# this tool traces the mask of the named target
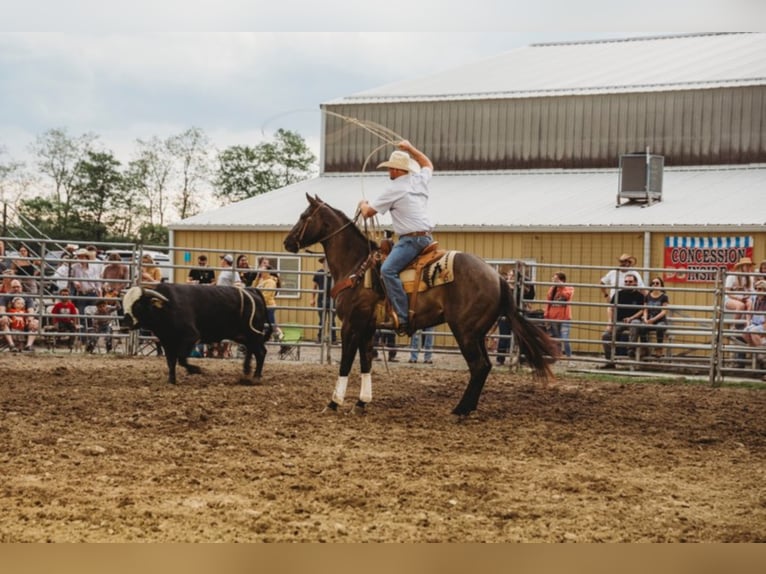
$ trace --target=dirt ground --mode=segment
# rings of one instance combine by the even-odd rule
[[[449,413],[465,390],[466,370],[402,364],[392,365],[390,374],[377,362],[373,379],[375,399],[364,416],[347,414],[358,393],[358,370],[351,373],[347,406],[341,414],[322,413],[336,378],[336,366],[269,360],[260,386],[237,385],[239,366],[235,361],[203,360],[204,376],[180,375],[178,386],[167,385],[164,360],[154,357],[59,356],[40,352],[34,356],[0,355],[0,542],[203,541],[326,541],[330,542],[515,541],[587,542],[598,541],[766,541],[766,389],[711,388],[703,384],[610,382],[563,376],[546,387],[524,375],[493,370],[476,413],[460,421]]]

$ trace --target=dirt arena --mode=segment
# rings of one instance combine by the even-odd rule
[[[449,414],[465,388],[467,371],[419,365],[375,365],[374,400],[366,416],[322,413],[335,381],[336,366],[269,360],[262,384],[248,388],[236,384],[239,367],[234,361],[202,360],[205,376],[179,376],[179,386],[168,386],[163,359],[38,354],[34,356],[0,355],[0,486],[0,542],[203,541],[325,541],[329,542],[516,541],[584,542],[605,541],[766,541],[766,389],[729,388],[713,389],[701,384],[610,382],[563,376],[546,387],[522,375],[492,370],[477,412],[461,421]],[[349,385],[349,406],[356,399],[359,376],[355,369]]]

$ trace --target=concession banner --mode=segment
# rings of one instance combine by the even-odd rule
[[[676,271],[667,271],[664,278],[666,282],[714,282],[717,269],[721,267],[731,270],[741,257],[753,257],[753,240],[751,236],[729,237],[691,237],[669,236],[665,238],[664,267]]]

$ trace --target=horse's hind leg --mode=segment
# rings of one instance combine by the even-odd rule
[[[462,354],[468,365],[470,372],[470,380],[459,403],[453,410],[453,414],[463,416],[468,414],[476,409],[484,384],[491,369],[491,363],[485,345],[483,336],[469,335],[458,333],[453,330]]]

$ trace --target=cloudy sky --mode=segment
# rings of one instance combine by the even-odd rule
[[[739,23],[727,21],[761,0],[676,0],[669,10],[667,1],[645,0],[633,14],[609,0],[538,0],[529,3],[518,0],[420,0],[416,2],[389,0],[376,4],[330,0],[309,3],[295,0],[133,0],[129,3],[104,0],[29,0],[5,4],[0,22],[0,143],[9,158],[24,159],[34,137],[51,128],[65,127],[74,136],[90,131],[99,135],[103,145],[124,161],[129,159],[135,139],[176,134],[194,125],[203,129],[217,147],[257,143],[281,127],[298,131],[318,150],[320,103],[390,83],[455,67],[531,43],[651,34],[694,29],[687,15],[707,13],[716,18],[709,27],[719,29]]]

